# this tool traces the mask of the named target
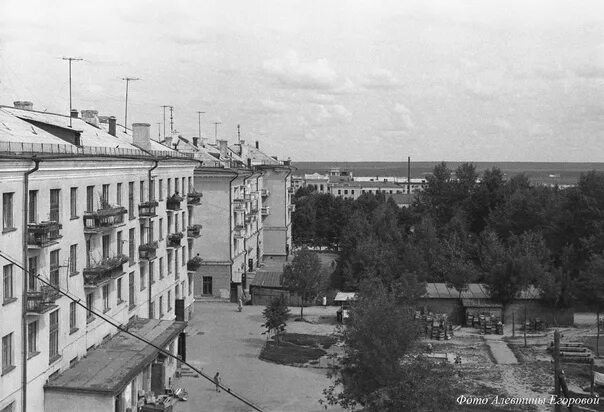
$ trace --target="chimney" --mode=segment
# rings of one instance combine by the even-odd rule
[[[13,103],[15,108],[26,110],[33,110],[33,103],[30,101],[14,101],[14,103]]]
[[[198,147],[199,139],[198,137],[193,137],[193,145],[196,147]]]
[[[249,169],[252,169],[252,160],[251,158],[247,158],[247,165]]]
[[[108,126],[108,131],[110,135],[116,136],[116,117],[114,116],[110,116],[108,120],[109,128]]]
[[[226,157],[228,152],[228,141],[226,140],[217,140],[218,146],[219,144],[220,153],[222,157]]]
[[[96,127],[99,127],[98,111],[96,110],[82,110],[81,112],[81,116],[84,121]]]
[[[166,136],[164,141],[164,145],[170,148],[172,148],[172,144],[173,138],[172,136]]]
[[[73,118],[78,118],[79,114],[77,109],[71,109],[70,116]]]
[[[150,124],[146,123],[132,123],[133,137],[133,144],[138,147],[144,150],[150,150],[151,146],[150,141]]]
[[[255,145],[256,149],[259,149],[259,141],[255,141]]]

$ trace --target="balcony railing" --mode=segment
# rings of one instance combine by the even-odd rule
[[[201,198],[203,197],[202,193],[198,192],[189,192],[187,195],[187,203],[190,205],[200,205],[201,203]]]
[[[168,234],[168,238],[167,247],[169,247],[176,248],[181,246],[181,241],[184,236],[182,232],[177,232],[179,233],[173,233],[169,235]]]
[[[147,201],[139,204],[139,217],[144,218],[150,218],[155,217],[157,216],[156,211],[157,205],[158,207],[158,202],[156,201]]]
[[[118,277],[124,273],[122,265],[130,259],[124,255],[117,255],[119,256],[103,259],[101,262],[92,264],[83,270],[85,287],[92,288],[100,286],[106,283],[112,279]]]
[[[266,206],[268,207],[262,207],[261,210],[261,214],[262,216],[266,216],[270,215],[270,207]]]
[[[292,187],[288,187],[287,190],[288,193],[294,193],[294,188]]]
[[[288,207],[288,209],[292,212],[296,211],[295,210],[295,204],[289,204]]]
[[[187,263],[187,270],[190,271],[196,271],[202,264],[203,260],[198,256],[195,257],[190,259]]]
[[[264,197],[268,197],[270,195],[270,191],[267,189],[261,189],[261,196]]]
[[[124,216],[128,211],[122,206],[105,206],[93,212],[85,212],[83,217],[84,221],[84,233],[97,233],[105,230],[109,230],[118,227],[124,223]]]
[[[180,210],[180,205],[183,200],[183,198],[177,194],[175,194],[167,198],[166,203],[166,208],[167,210],[176,211]]]
[[[57,243],[57,240],[61,238],[60,231],[62,229],[62,225],[57,222],[51,221],[46,222],[42,222],[35,224],[28,224],[28,245],[43,248]]]
[[[196,238],[200,236],[201,228],[202,230],[202,225],[197,224],[195,225],[189,226],[187,229],[187,237],[192,238]]]
[[[26,313],[32,313],[41,314],[47,312],[55,307],[54,302],[61,296],[60,292],[59,292],[50,286],[46,285],[42,285],[39,291],[27,291],[27,304]]]
[[[245,226],[241,225],[236,225],[233,231],[233,236],[237,238],[241,238],[245,237]]]
[[[157,241],[153,241],[139,246],[139,258],[143,260],[151,260],[156,258],[156,250],[157,250],[159,246]]]
[[[243,203],[237,202],[235,203],[234,204],[234,211],[239,212],[243,212],[245,211],[245,207]]]

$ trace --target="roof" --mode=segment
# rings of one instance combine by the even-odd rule
[[[104,393],[114,396],[120,393],[132,379],[153,361],[159,353],[157,349],[123,332],[119,332],[113,337],[90,352],[81,360],[73,366],[47,382],[45,386],[45,391],[74,391]],[[183,331],[186,326],[186,322],[169,321],[153,319],[137,319],[128,324],[129,331],[152,342],[156,346],[164,348]]]
[[[461,297],[463,299],[490,299],[490,295],[485,284],[470,283],[467,290],[460,293],[456,288],[449,287],[444,283],[426,283],[426,293],[421,297],[424,298],[457,299]],[[538,289],[531,285],[530,287],[520,292],[519,296],[515,299],[527,300],[534,299],[539,299],[540,293]]]
[[[126,131],[124,131],[124,126],[117,124],[116,127],[116,133],[115,138],[125,143],[129,144],[133,144],[132,129],[126,128]],[[165,152],[176,153],[174,150],[160,143],[152,138],[150,138],[150,149],[156,151],[161,151]],[[104,122],[100,122],[100,126],[103,130],[108,132],[109,124]]]
[[[335,302],[356,301],[357,299],[357,293],[353,292],[337,292],[335,297],[334,300]]]
[[[392,198],[395,203],[398,204],[412,204],[415,199],[416,195],[417,194],[411,193],[394,193],[392,194],[387,194],[388,197]]]
[[[19,118],[4,108],[0,106],[0,142],[16,142],[32,144],[57,144],[66,145],[65,141]]]
[[[466,308],[502,308],[503,305],[499,303],[495,303],[489,300],[475,299],[462,299],[462,306]]]
[[[259,271],[256,275],[252,282],[251,282],[250,286],[279,288],[282,287],[282,272],[272,271]]]
[[[338,182],[331,182],[332,188],[344,188],[348,187],[359,188],[365,188],[370,189],[374,188],[383,189],[402,189],[405,185],[392,182],[378,182],[356,181],[340,181]]]

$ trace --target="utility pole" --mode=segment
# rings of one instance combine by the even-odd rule
[[[166,133],[166,108],[170,108],[172,106],[167,105],[163,105],[161,106],[163,109],[163,137],[165,141]]]
[[[174,108],[173,106],[169,106],[170,112],[170,124],[171,136],[174,132],[174,130],[173,113]]]
[[[561,393],[560,389],[560,377],[561,373],[560,362],[560,333],[557,329],[554,333],[554,346],[553,350],[554,362],[554,370],[555,388],[555,392],[556,400],[559,401]],[[555,409],[556,412],[561,412],[561,405],[557,402],[556,402]]]
[[[156,124],[158,125],[158,142],[161,141],[161,122],[157,122]]]
[[[240,126],[238,123],[237,128],[237,132],[238,142],[240,145],[241,141],[240,130]]]
[[[215,128],[215,141],[216,143],[217,137],[218,125],[222,123],[220,122],[214,122]]]
[[[128,101],[128,96],[129,82],[132,81],[136,81],[141,79],[139,78],[130,77],[126,77],[121,79],[126,81],[125,106],[125,112],[124,129],[124,133],[126,133],[127,129],[127,121]]]
[[[198,117],[198,137],[200,141],[201,139],[201,124],[200,117],[201,119],[201,114],[205,114],[207,112],[201,111],[197,111]]]
[[[62,60],[67,61],[68,61],[69,69],[69,126],[71,129],[72,125],[72,119],[71,115],[72,105],[72,76],[71,72],[72,62],[75,61],[81,61],[84,59],[80,58],[68,57],[63,57]]]

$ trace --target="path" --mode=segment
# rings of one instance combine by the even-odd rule
[[[484,335],[484,338],[497,364],[517,364],[518,360],[505,341],[503,341],[501,335]]]
[[[322,396],[322,390],[331,383],[323,369],[289,367],[270,363],[259,360],[258,356],[266,338],[261,333],[263,319],[261,313],[264,306],[245,306],[242,313],[237,312],[236,304],[215,302],[209,303],[196,302],[195,307],[195,314],[187,329],[187,360],[210,376],[219,371],[224,385],[230,387],[266,411],[305,411],[312,412],[325,411],[318,401]],[[223,392],[217,393],[213,385],[204,379],[185,376],[176,384],[186,388],[190,396],[189,401],[177,403],[176,412],[221,411],[248,411],[252,409]],[[334,319],[336,307],[325,309],[313,307],[305,309],[305,314],[311,315],[315,312],[322,315],[333,312]],[[288,331],[311,333],[297,329],[305,326],[303,322],[291,322],[288,326]],[[317,329],[328,326],[325,333],[334,328],[327,325],[307,325]]]

